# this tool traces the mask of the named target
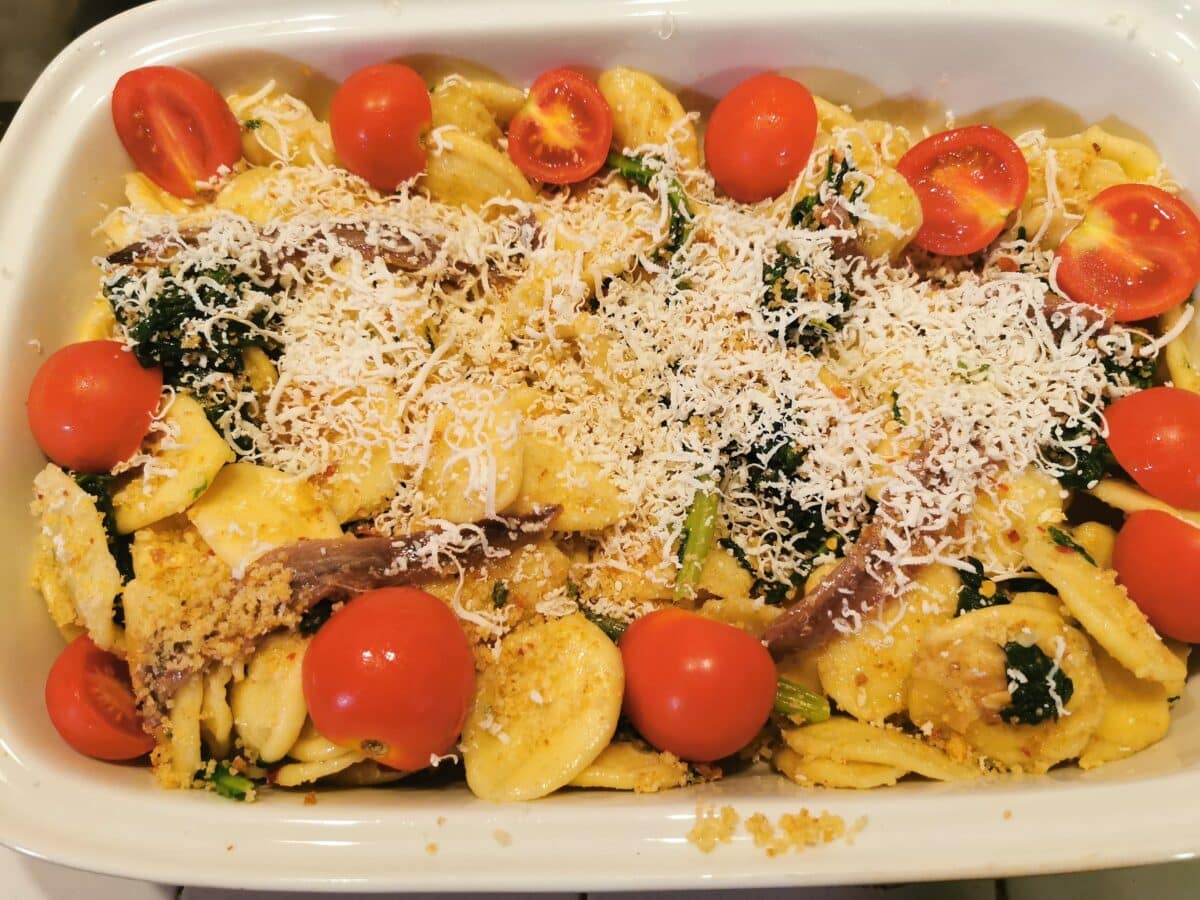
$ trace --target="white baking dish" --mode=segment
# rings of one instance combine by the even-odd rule
[[[400,789],[323,793],[316,807],[280,791],[251,806],[205,794],[160,792],[146,770],[96,763],[75,754],[55,736],[42,707],[43,678],[60,644],[39,600],[25,585],[33,527],[26,510],[30,479],[43,461],[25,427],[22,401],[43,347],[61,345],[96,286],[85,262],[100,248],[91,231],[105,203],[117,202],[127,162],[109,123],[108,92],[123,70],[152,63],[185,63],[227,88],[253,74],[285,76],[285,82],[317,95],[360,64],[416,52],[438,52],[482,62],[523,83],[551,64],[642,66],[700,94],[716,95],[755,68],[788,67],[820,92],[861,108],[892,96],[941,100],[961,118],[989,106],[1048,98],[1061,128],[1111,117],[1152,138],[1182,184],[1200,186],[1194,123],[1200,121],[1200,18],[1186,2],[1025,2],[796,0],[654,0],[476,3],[459,0],[227,0],[187,2],[164,0],[107,22],[66,49],[37,83],[0,147],[0,390],[5,477],[0,514],[5,541],[0,560],[0,842],[69,865],[165,882],[246,887],[392,889],[609,889],[873,882],[1016,874],[1144,863],[1194,856],[1200,845],[1200,686],[1188,689],[1167,741],[1131,760],[1088,774],[1065,770],[1044,778],[961,786],[914,784],[868,793],[805,790],[767,774],[654,796],[566,793],[523,806],[493,806],[475,800],[464,790]],[[826,809],[868,824],[856,840],[769,860],[741,830],[734,843],[705,856],[685,840],[699,802],[733,805],[742,816]]]

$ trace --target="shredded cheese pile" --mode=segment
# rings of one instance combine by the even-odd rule
[[[820,561],[780,501],[755,489],[755,470],[787,448],[800,460],[784,491],[792,509],[805,508],[826,532],[849,536],[868,521],[881,497],[893,512],[878,562],[889,568],[960,559],[970,535],[955,527],[1004,472],[1042,464],[1065,426],[1082,426],[1081,446],[1099,426],[1098,408],[1113,389],[1105,376],[1104,358],[1135,353],[1130,335],[1054,296],[1050,256],[1021,241],[996,249],[1021,264],[942,267],[895,266],[846,251],[857,220],[869,216],[870,180],[850,199],[821,184],[818,200],[842,215],[828,224],[791,224],[789,213],[798,196],[748,207],[718,197],[706,172],[677,170],[672,146],[638,148],[665,161],[649,192],[630,187],[613,173],[530,204],[496,200],[478,213],[437,204],[412,188],[385,199],[347,173],[317,165],[277,168],[258,196],[280,214],[264,225],[213,207],[182,218],[121,211],[135,237],[171,252],[161,266],[106,262],[107,281],[124,280],[127,312],[136,318],[161,288],[164,266],[176,273],[225,266],[253,282],[221,316],[249,324],[280,349],[277,381],[263,397],[241,385],[232,399],[255,414],[220,421],[245,457],[306,478],[326,473],[349,453],[385,452],[396,469],[397,494],[372,525],[394,536],[435,525],[442,530],[427,552],[443,554],[472,535],[472,527],[435,520],[420,486],[439,415],[461,434],[452,444],[496,514],[496,452],[521,439],[520,427],[501,428],[497,446],[470,439],[497,427],[486,402],[530,387],[538,392],[537,423],[617,489],[626,513],[619,524],[590,535],[583,590],[624,613],[622,578],[672,583],[683,520],[698,490],[721,491],[719,535],[733,539],[754,571],[784,577]],[[663,254],[672,212],[667,196],[674,178],[685,188],[693,214],[688,237],[676,253]],[[784,259],[793,302],[765,303],[764,272]],[[575,597],[551,596],[538,611],[557,615],[575,608]],[[788,339],[805,331],[825,334],[814,355]],[[925,477],[903,464],[920,447],[925,449]],[[198,375],[219,389],[226,374]],[[389,270],[386,248],[404,258]]]

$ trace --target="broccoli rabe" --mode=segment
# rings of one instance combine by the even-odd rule
[[[716,530],[719,494],[711,488],[697,492],[686,516],[679,542],[679,564],[674,591],[676,599],[690,596],[693,592],[713,543]]]
[[[106,285],[106,294],[116,318],[129,336],[134,354],[143,366],[161,366],[165,384],[190,391],[205,409],[208,419],[228,436],[231,429],[222,427],[222,421],[247,417],[245,394],[248,383],[242,351],[255,346],[275,357],[279,348],[261,332],[271,324],[271,312],[264,303],[248,316],[230,314],[242,301],[246,290],[269,291],[225,266],[205,269],[162,270],[159,292],[145,305],[133,299],[134,283],[129,277],[121,277]],[[213,380],[212,373],[223,373],[229,378]]]
[[[806,322],[794,321],[788,323],[780,336],[788,346],[799,347],[815,354],[827,340],[840,329],[850,305],[850,295],[843,291],[833,291],[829,296],[830,313],[826,319],[813,319]],[[774,262],[763,266],[763,308],[769,312],[784,309],[800,300],[799,291],[792,281],[794,271],[803,270],[804,264],[802,259],[781,250]]]
[[[791,593],[802,586],[812,568],[811,560],[820,553],[836,551],[840,538],[825,527],[820,504],[805,503],[792,496],[792,485],[798,477],[806,454],[784,439],[759,444],[744,452],[730,455],[730,467],[744,471],[747,489],[786,520],[788,533],[784,536],[771,532],[763,538],[770,543],[786,538],[789,547],[800,559],[788,573],[760,572],[750,562],[746,554],[733,538],[725,538],[720,542],[755,579],[751,592],[770,605],[782,605]]]
[[[667,181],[667,197],[670,213],[667,241],[660,250],[661,255],[670,256],[683,246],[689,235],[693,224],[694,214],[682,185],[677,178],[671,177]],[[661,170],[661,163],[652,164],[644,157],[633,157],[612,151],[607,158],[607,164],[628,180],[650,190],[655,189],[656,181]]]
[[[1054,442],[1044,453],[1046,460],[1058,470],[1058,481],[1065,487],[1071,489],[1086,489],[1095,485],[1115,467],[1115,460],[1105,440],[1098,435],[1092,434],[1087,445],[1069,450],[1057,445],[1075,441],[1086,432],[1083,426],[1066,427],[1057,425],[1054,430]]]
[[[1060,706],[1065,707],[1072,697],[1074,688],[1072,681],[1038,645],[1027,646],[1009,641],[1004,647],[1011,704],[1000,710],[1000,717],[1010,724],[1036,725],[1049,719],[1058,721]]]
[[[256,786],[253,780],[243,775],[233,772],[226,763],[222,762],[217,764],[213,772],[204,779],[212,783],[214,791],[219,795],[226,798],[241,801],[252,795]]]
[[[1010,603],[1007,593],[999,587],[997,583],[986,577],[982,562],[974,557],[968,557],[966,561],[971,567],[970,571],[958,570],[962,583],[958,592],[957,616],[977,610]]]

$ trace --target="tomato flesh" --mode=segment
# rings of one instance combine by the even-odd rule
[[[742,630],[680,609],[660,609],[635,620],[621,637],[620,646],[626,674],[625,711],[641,735],[654,746],[686,760],[705,762],[729,756],[749,744],[766,724],[774,702],[777,677],[773,661],[761,643]]]
[[[1010,215],[1024,200],[1028,187],[1028,166],[1019,148],[1006,134],[989,125],[974,125],[932,135],[910,148],[897,164],[897,168],[916,193],[922,208],[923,224],[913,240],[915,245],[932,253],[950,256],[974,253],[989,245],[1004,228]]]
[[[1143,488],[1158,499],[1178,508],[1190,510],[1200,509],[1200,409],[1200,395],[1175,387],[1156,387],[1123,397],[1108,407],[1104,414],[1109,432],[1107,441],[1118,463]]]
[[[87,341],[65,346],[47,358],[35,375],[27,396],[27,417],[33,436],[47,457],[60,466],[82,472],[102,473],[131,456],[138,448],[148,429],[158,406],[163,384],[160,368],[143,368],[132,353],[117,341]]]
[[[52,723],[64,740],[76,751],[95,758],[113,761],[133,759],[144,755],[153,749],[156,741],[143,730],[136,706],[127,665],[114,655],[97,647],[86,634],[77,638],[62,651],[51,668],[45,686],[45,702]]]
[[[1184,202],[1157,187],[1143,184],[1122,184],[1105,189],[1090,201],[1082,221],[1065,237],[1056,254],[1058,261],[1056,277],[1060,288],[1074,300],[1110,310],[1117,322],[1133,321],[1157,315],[1186,300],[1200,279],[1200,220]]]
[[[303,688],[310,715],[318,732],[333,742],[364,752],[383,765],[408,771],[427,768],[432,758],[451,752],[461,731],[474,692],[475,674],[471,647],[453,612],[438,598],[414,588],[384,588],[363,593],[333,614],[313,638],[303,659]]]
[[[708,166],[716,182],[725,193],[738,202],[753,203],[782,194],[805,169],[813,148],[817,126],[816,106],[810,93],[800,82],[772,73],[764,73],[743,81],[727,93],[714,108],[705,135],[705,153]]]
[[[1161,635],[1190,643],[1200,643],[1200,528],[1160,510],[1143,510],[1129,515],[1119,533],[1114,548],[1113,565],[1119,580],[1134,601]]]
[[[198,185],[218,174],[222,167],[232,167],[242,156],[240,126],[223,97],[203,78],[186,70],[167,66],[151,66],[124,73],[114,88],[111,100],[112,119],[122,144],[139,169],[158,186],[179,197],[190,198],[196,195]]]
[[[527,101],[513,118],[508,129],[508,151],[511,159],[527,177],[554,184],[570,184],[593,176],[604,164],[612,139],[612,114],[607,102],[595,83],[581,73],[567,67],[542,73],[531,86]]]
[[[337,155],[347,169],[381,192],[394,192],[400,184],[417,176],[426,168],[427,156],[424,140],[432,124],[432,107],[429,92],[421,76],[409,66],[386,63],[365,67],[351,74],[339,87],[332,100],[330,112],[331,135]]]

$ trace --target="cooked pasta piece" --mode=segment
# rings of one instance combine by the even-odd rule
[[[233,94],[226,98],[231,109],[242,125],[242,145],[245,158],[255,166],[268,166],[277,161],[287,164],[304,165],[308,164],[331,165],[336,159],[329,125],[317,119],[308,105],[291,94],[275,91],[273,81],[265,89],[252,94]]]
[[[490,201],[508,199],[529,204],[534,198],[533,189],[515,164],[497,149],[479,138],[456,127],[438,132],[437,145],[429,155],[426,170],[420,181],[434,199],[451,206],[462,206],[474,210],[482,210]]]
[[[619,741],[607,746],[592,763],[569,782],[571,787],[600,788],[648,793],[684,786],[689,780],[688,766],[669,753],[660,753],[638,743]]]
[[[858,789],[862,790],[893,785],[908,773],[904,768],[867,762],[837,761],[828,758],[803,756],[785,745],[778,749],[772,757],[772,764],[782,774],[801,785],[813,785],[830,788]]]
[[[1027,606],[1008,605],[981,609],[963,615],[928,632],[917,655],[908,689],[909,716],[914,723],[938,738],[960,735],[979,754],[1012,769],[1040,773],[1080,753],[1097,728],[1103,713],[1104,687],[1084,635],[1055,615]],[[1028,723],[1022,710],[1016,708],[1013,692],[1033,676],[1008,664],[1009,650],[1014,646],[1038,648],[1051,663],[1043,693],[1054,708],[1040,708],[1041,721]],[[1057,672],[1070,681],[1070,697],[1058,688]]]
[[[503,640],[498,660],[480,675],[475,701],[464,729],[461,745],[468,784],[477,796],[492,801],[535,799],[568,784],[596,759],[612,739],[621,707],[624,683],[620,652],[601,630],[578,613],[516,631]]]
[[[1196,525],[1200,525],[1200,512],[1180,510],[1154,497],[1137,487],[1127,482],[1112,478],[1104,478],[1087,491],[1093,496],[1112,507],[1126,513],[1130,513],[1145,510],[1156,510],[1170,514]]]
[[[1170,707],[1167,690],[1161,682],[1140,680],[1117,662],[1099,646],[1094,646],[1094,653],[1105,687],[1103,716],[1095,733],[1080,755],[1079,764],[1082,769],[1090,769],[1108,762],[1125,758],[1159,741],[1166,735],[1170,720]]]
[[[61,469],[51,464],[46,466],[34,479],[35,498],[30,509],[41,521],[35,550],[33,580],[46,600],[53,620],[60,629],[84,628],[100,648],[111,649],[119,646],[121,639],[120,629],[114,624],[114,602],[121,590],[122,580],[108,543],[103,516],[97,508],[95,499]]]
[[[112,499],[118,530],[126,534],[186,510],[208,490],[223,467],[235,459],[234,453],[210,423],[202,406],[188,394],[178,394],[164,415],[165,431],[154,433],[144,450],[150,457],[143,470],[132,471],[113,492]]]
[[[451,125],[493,146],[498,145],[502,133],[493,115],[467,83],[457,79],[447,79],[439,83],[431,93],[432,123],[434,128]]]
[[[891,727],[872,725],[841,716],[836,716],[826,721],[783,731],[783,737],[789,747],[804,759],[817,758],[839,763],[866,763],[904,772],[915,772],[935,780],[950,781],[976,778],[982,773],[979,767],[955,760],[934,746]]]
[[[860,630],[834,636],[816,658],[822,690],[843,710],[861,720],[879,723],[904,711],[907,704],[906,689],[917,648],[927,630],[954,617],[960,580],[954,569],[940,564],[926,567],[917,575],[913,589],[901,596],[887,598],[877,612],[866,617]]]
[[[233,676],[229,666],[218,666],[203,675],[203,693],[199,720],[201,736],[211,758],[221,760],[229,757],[233,747],[233,733],[234,717],[229,701],[229,687]]]
[[[1065,606],[1097,643],[1138,678],[1164,682],[1186,677],[1186,666],[1169,650],[1121,585],[1117,583],[1115,573],[1092,564],[1077,552],[1066,552],[1047,535],[1037,535],[1025,544],[1025,555],[1031,566],[1056,588]]]
[[[223,468],[200,498],[187,509],[187,516],[215,553],[236,572],[242,572],[247,565],[270,550],[305,538],[334,538],[342,535],[338,521],[310,484],[269,468],[248,463],[234,463]]]
[[[636,149],[645,145],[674,144],[682,168],[699,167],[699,144],[695,129],[678,98],[648,73],[626,67],[616,67],[603,71],[596,81],[612,112],[613,122],[613,149],[619,152]]]
[[[231,706],[237,735],[242,745],[254,760],[269,763],[282,759],[296,743],[306,722],[307,714],[302,683],[302,662],[308,640],[297,634],[282,632],[271,636],[262,642],[247,664],[244,677],[234,683],[231,692]]]
[[[1163,351],[1167,371],[1174,386],[1200,394],[1200,322],[1194,314],[1192,320],[1184,327],[1183,331],[1169,342]],[[1195,301],[1189,301],[1166,312],[1160,317],[1164,334],[1176,325],[1187,310],[1196,310]]]

